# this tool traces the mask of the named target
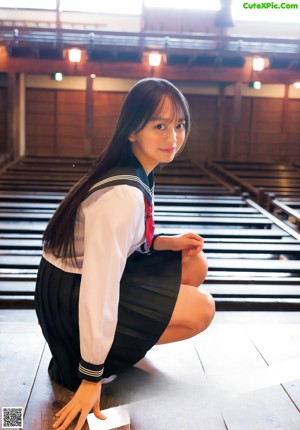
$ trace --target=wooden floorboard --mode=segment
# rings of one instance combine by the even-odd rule
[[[121,375],[113,383],[103,386],[102,409],[120,405],[127,405],[130,416],[132,430],[300,430],[300,312],[218,312],[213,323],[208,330],[190,340],[155,347],[148,353],[142,369],[134,368]],[[50,354],[41,335],[34,311],[30,310],[0,310],[0,350],[1,354],[0,369],[1,384],[0,407],[24,406],[24,430],[50,430],[54,421],[54,414],[73,394],[50,381],[47,370]],[[121,430],[130,430],[127,425]],[[87,423],[84,430],[89,428]]]
[[[35,322],[5,321],[1,320],[0,325],[0,370],[1,392],[0,397],[1,399],[0,410],[4,407],[21,407],[26,408],[35,379],[36,374],[45,342],[41,335],[39,328]]]
[[[24,430],[50,430],[55,420],[55,413],[59,411],[72,397],[72,392],[59,386],[51,381],[47,371],[49,362],[51,355],[47,347],[46,347],[42,355],[40,365],[37,372],[36,378],[27,407],[25,411],[24,422]],[[86,424],[82,430],[88,430],[88,425]]]
[[[299,324],[280,324],[280,318],[275,322],[261,324],[259,314],[257,314],[257,320],[247,324],[239,322],[231,324],[216,323],[206,332],[196,338],[195,342],[201,361],[215,392],[215,398],[219,405],[229,430],[261,430],[274,429],[295,430],[300,428],[300,421],[299,408],[296,403],[297,399],[293,399],[293,389],[288,393],[288,385],[294,380],[299,381],[300,375],[300,337]],[[277,360],[281,361],[279,366]]]

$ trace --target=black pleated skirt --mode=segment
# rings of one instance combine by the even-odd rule
[[[146,255],[136,252],[129,257],[120,283],[120,295],[117,327],[113,343],[105,362],[104,377],[121,373],[144,357],[148,350],[156,344],[169,322],[174,309],[179,290],[181,279],[181,252],[161,251],[150,255]],[[52,354],[49,370],[52,380],[73,391],[77,389],[81,381],[78,376],[78,367],[80,359],[78,308],[81,275],[63,271],[42,258],[38,272],[35,297],[36,311],[41,328]]]

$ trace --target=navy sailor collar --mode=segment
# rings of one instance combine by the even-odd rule
[[[147,177],[145,170],[139,161],[135,156],[131,156],[130,164],[116,167],[106,172],[101,177],[99,181],[92,186],[88,194],[88,196],[93,192],[102,188],[116,185],[127,184],[139,188],[143,193],[146,198],[151,205],[152,203],[154,192],[154,176],[152,171]]]

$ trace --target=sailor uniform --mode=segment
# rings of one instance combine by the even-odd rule
[[[65,262],[51,254],[44,253],[39,268],[36,287],[36,310],[43,333],[49,345],[52,355],[49,370],[52,379],[72,390],[76,390],[83,379],[95,382],[112,374],[118,374],[142,359],[148,350],[155,345],[167,326],[172,314],[179,291],[181,276],[181,252],[163,251],[151,253],[150,249],[154,234],[153,209],[153,178],[151,173],[148,178],[138,160],[134,158],[129,166],[121,166],[110,171],[93,186],[88,195],[79,208],[75,224],[75,245],[76,265],[71,259]]]

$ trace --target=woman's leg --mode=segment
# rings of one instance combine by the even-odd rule
[[[208,269],[207,260],[203,252],[202,251],[197,254],[192,256],[188,255],[187,251],[183,249],[182,254],[182,272],[181,283],[186,285],[190,285],[196,287],[197,287],[203,283],[206,277]]]
[[[173,313],[169,323],[159,340],[158,344],[168,343],[182,340],[190,338],[203,331],[208,327],[213,319],[215,312],[215,305],[212,296],[208,293],[192,286],[182,284],[180,287],[179,293]]]
[[[202,251],[194,256],[187,255],[187,251],[182,251],[182,276],[180,289],[174,310],[172,316],[168,325],[158,342],[160,344],[183,340],[192,337],[206,329],[210,325],[215,313],[215,306],[214,301],[211,295],[205,291],[201,290],[199,286],[204,282],[208,269],[206,257]]]

